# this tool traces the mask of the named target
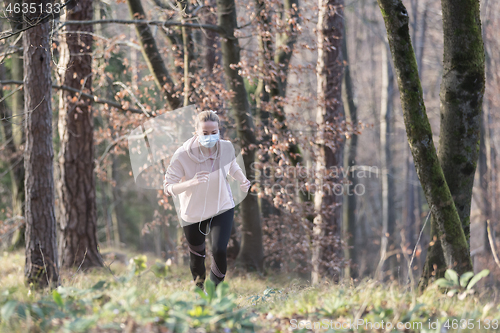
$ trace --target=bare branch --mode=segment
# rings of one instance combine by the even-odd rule
[[[124,24],[144,24],[160,26],[165,27],[173,26],[177,26],[193,28],[199,28],[214,31],[219,33],[225,36],[226,34],[225,30],[221,27],[217,25],[208,24],[192,23],[185,23],[173,21],[144,20],[134,20],[112,19],[103,19],[105,20],[73,21],[65,21],[62,26],[69,24],[75,24],[79,25],[90,24],[107,24],[111,23]]]
[[[80,92],[80,90],[70,87],[66,86],[62,86],[53,84],[51,88],[64,90],[73,92],[85,97],[91,99],[94,103],[103,104],[107,104],[118,109],[125,111],[129,111],[133,113],[143,114],[145,113],[141,110],[133,108],[125,108],[119,103],[113,101],[102,99],[99,97],[91,94]],[[23,81],[6,80],[4,81],[0,81],[0,85],[24,85]]]

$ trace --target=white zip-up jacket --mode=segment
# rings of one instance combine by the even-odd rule
[[[164,178],[164,186],[166,194],[179,199],[180,205],[180,216],[185,224],[196,223],[220,214],[234,207],[235,203],[233,197],[229,184],[226,178],[229,175],[234,178],[234,174],[241,169],[236,161],[235,150],[232,143],[227,140],[219,139],[216,144],[217,150],[210,156],[207,155],[203,156],[199,146],[198,135],[196,134],[182,144],[183,145],[177,149],[171,159]],[[209,171],[209,181],[189,188],[185,191],[177,195],[173,194],[171,190],[172,185],[179,182],[192,179],[198,171]]]

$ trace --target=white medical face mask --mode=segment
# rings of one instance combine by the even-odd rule
[[[207,135],[199,135],[199,140],[198,140],[200,144],[207,148],[211,148],[212,147],[216,144],[219,139],[219,133],[215,133],[217,134]]]

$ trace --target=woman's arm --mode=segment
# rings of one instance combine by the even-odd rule
[[[242,191],[247,192],[248,192],[249,189],[251,185],[251,183],[246,177],[243,173],[241,169],[235,173],[235,174],[233,178],[240,182],[240,187]]]
[[[165,189],[165,193],[168,195],[176,196],[181,193],[185,191],[190,187],[191,187],[192,179],[183,182],[171,184],[168,184]]]
[[[229,171],[229,175],[233,178],[240,183],[240,187],[242,191],[247,192],[251,185],[251,183],[246,177],[236,160],[235,156],[232,160],[230,166]],[[233,151],[233,155],[234,157],[234,152]]]
[[[181,182],[173,183],[165,183],[164,187],[164,191],[166,195],[170,195],[174,196],[174,197],[190,188],[191,187],[208,181],[208,177],[209,171],[201,171],[196,173],[192,179]]]
[[[251,183],[246,177],[243,173],[241,169],[238,169],[233,175],[232,177],[239,182],[240,182],[240,187],[242,191],[247,192],[249,189],[251,185]]]
[[[244,174],[241,168],[237,162],[235,157],[232,158],[229,168],[229,175],[236,180],[241,183],[245,182],[247,179]],[[233,155],[234,157],[234,152]]]
[[[177,154],[174,154],[164,176],[164,184],[163,182],[164,189],[164,193],[168,196],[172,196],[176,197],[176,194],[172,192],[173,185],[181,184],[186,182],[181,182],[181,179],[185,177],[185,172],[183,167],[178,158]],[[182,192],[184,191],[189,187],[186,187]],[[183,185],[186,186],[187,184]]]
[[[235,171],[235,172],[232,176],[234,179],[241,183],[245,182],[247,179],[245,175],[243,173],[241,169],[239,169]]]

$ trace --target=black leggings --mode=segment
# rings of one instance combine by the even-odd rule
[[[221,214],[214,216],[210,224],[210,218],[202,221],[200,227],[200,223],[193,223],[184,227],[183,228],[188,244],[190,255],[190,267],[195,284],[203,289],[203,284],[206,278],[205,257],[205,235],[208,230],[211,237],[212,249],[212,262],[210,274],[210,278],[216,286],[224,280],[227,268],[227,247],[230,237],[233,225],[234,207]],[[210,225],[210,229],[206,227]],[[204,233],[203,235],[199,229]]]

